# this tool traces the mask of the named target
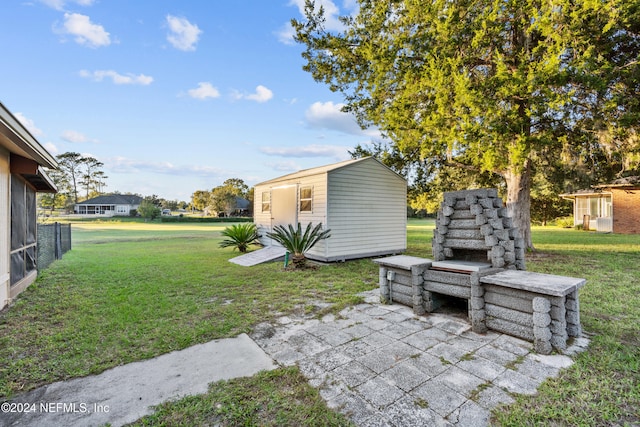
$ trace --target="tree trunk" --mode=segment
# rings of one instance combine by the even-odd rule
[[[527,249],[535,249],[532,242],[531,233],[531,217],[530,213],[531,203],[531,197],[530,193],[531,185],[531,178],[530,161],[527,160],[522,171],[508,171],[503,174],[507,185],[507,207],[509,214],[512,218],[514,226],[520,229],[521,237],[524,238]]]

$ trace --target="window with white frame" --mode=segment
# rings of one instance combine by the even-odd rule
[[[270,212],[270,192],[266,191],[267,192],[262,192],[262,212]]]
[[[313,186],[304,186],[299,188],[299,212],[312,212],[313,192]]]

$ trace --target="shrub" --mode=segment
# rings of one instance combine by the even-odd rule
[[[574,225],[574,221],[573,217],[563,217],[561,218],[557,218],[556,221],[556,225],[563,228],[572,228]]]
[[[243,223],[241,224],[235,224],[226,228],[221,233],[226,239],[219,243],[219,247],[231,247],[236,248],[242,253],[246,253],[248,249],[249,245],[262,245],[258,240],[260,236],[257,231],[257,226],[253,223]]]
[[[290,223],[287,227],[280,225],[273,227],[273,232],[268,232],[267,236],[273,239],[282,245],[292,256],[292,263],[295,268],[304,268],[306,265],[306,258],[305,253],[313,247],[318,241],[330,238],[330,229],[322,230],[322,222],[312,228],[312,223],[309,223],[303,234],[300,222],[295,229]]]

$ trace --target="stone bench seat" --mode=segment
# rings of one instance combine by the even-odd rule
[[[553,349],[564,350],[569,337],[579,337],[582,333],[580,324],[578,290],[587,283],[585,279],[524,271],[489,268],[481,263],[468,263],[452,261],[436,262],[429,259],[402,255],[373,260],[379,265],[380,292],[383,302],[397,302],[412,307],[417,316],[436,310],[438,294],[467,299],[469,319],[475,332],[482,333],[492,329],[533,342],[535,350],[542,354],[549,354]]]
[[[519,270],[506,270],[499,273],[481,278],[481,283],[493,284],[514,289],[518,289],[542,294],[552,296],[562,297],[568,295],[582,287],[586,283],[586,279],[563,276]]]
[[[514,335],[533,342],[537,353],[548,354],[553,348],[565,350],[568,337],[578,337],[582,333],[580,324],[578,290],[586,283],[586,279],[517,270],[507,270],[479,278],[484,291],[486,327],[490,329]]]

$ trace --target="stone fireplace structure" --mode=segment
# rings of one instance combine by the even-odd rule
[[[581,336],[579,316],[578,290],[586,283],[584,279],[529,272],[525,271],[525,244],[518,229],[514,225],[495,189],[480,189],[446,193],[438,213],[432,243],[432,259],[407,256],[396,256],[373,260],[380,266],[379,279],[381,300],[386,303],[396,302],[412,307],[416,315],[425,315],[437,309],[448,296],[467,300],[468,315],[473,331],[483,333],[490,329],[509,334],[533,342],[536,351],[548,355],[553,349],[564,350],[570,337]]]

